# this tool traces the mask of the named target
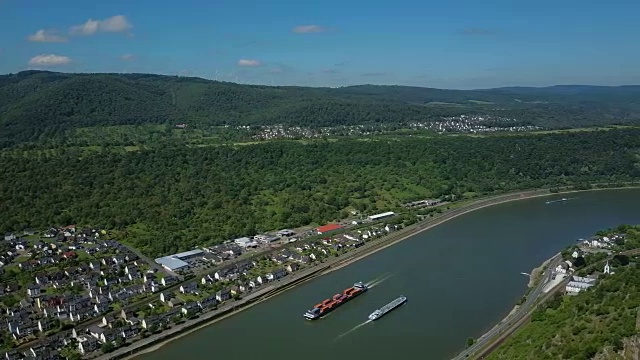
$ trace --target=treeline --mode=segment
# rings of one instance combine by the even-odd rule
[[[640,174],[637,151],[640,147],[640,129],[557,134],[477,138],[469,137],[439,137],[426,139],[313,141],[306,144],[290,141],[272,142],[256,145],[193,148],[160,142],[151,150],[120,153],[103,148],[91,151],[66,148],[46,151],[0,151],[0,231],[20,230],[25,227],[43,227],[51,225],[83,224],[120,230],[126,240],[150,254],[154,255],[274,229],[326,222],[344,217],[350,209],[370,213],[394,209],[403,202],[452,194],[468,196],[518,189],[637,179]]]
[[[335,89],[325,88],[254,86],[212,81],[196,78],[139,74],[70,74],[36,71],[26,71],[21,73],[0,76],[0,148],[27,142],[38,142],[67,134],[69,129],[98,126],[188,123],[192,126],[287,124],[312,127],[384,123],[403,124],[414,121],[440,121],[443,116],[480,114],[516,118],[522,123],[551,127],[569,127],[632,122],[640,120],[640,92],[628,90],[625,96],[607,96],[607,89],[595,95],[567,95],[548,93],[506,92],[502,90],[468,91],[431,89],[399,86],[360,86]]]
[[[596,286],[575,296],[557,296],[537,309],[532,316],[532,321],[511,337],[487,358],[492,360],[505,359],[529,359],[533,360],[558,359],[573,359],[614,358],[627,358],[623,356],[616,356],[624,347],[629,338],[637,334],[636,321],[640,304],[640,268],[637,263],[639,259],[622,262],[615,259],[610,263],[616,266],[614,274],[600,278]],[[640,242],[640,226],[626,227],[627,238],[634,243]],[[599,262],[601,272],[603,263]],[[603,353],[609,356],[602,357]]]

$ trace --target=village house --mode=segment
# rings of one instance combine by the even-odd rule
[[[184,304],[181,310],[182,314],[186,316],[190,316],[199,312],[200,312],[201,308],[198,306],[196,302],[189,302]]]
[[[140,328],[136,325],[130,325],[119,329],[119,335],[120,335],[125,339],[129,339],[136,336],[140,333]]]
[[[120,317],[124,320],[126,321],[131,318],[135,317],[135,313],[133,311],[129,310],[122,309],[120,313]]]
[[[180,306],[183,302],[181,299],[176,297],[172,299],[167,302],[167,305],[172,308]]]
[[[106,312],[110,310],[109,304],[106,302],[100,302],[95,304],[94,303],[93,309],[96,315],[98,315]]]
[[[27,288],[27,295],[31,297],[35,297],[40,295],[41,291],[40,287],[37,285],[29,285]]]
[[[216,293],[216,300],[219,302],[223,302],[228,300],[232,297],[231,296],[230,290],[226,289],[222,289],[224,290],[221,290]]]
[[[88,336],[82,336],[77,339],[78,341],[78,350],[80,354],[85,355],[86,355],[98,349],[98,343],[96,339],[92,337]]]
[[[294,263],[290,263],[285,266],[285,269],[290,273],[297,271],[299,267],[298,264]]]
[[[214,283],[215,283],[216,279],[215,280],[215,276],[216,275],[212,276],[208,274],[204,276],[203,277],[201,280],[201,284],[204,285],[210,285]]]
[[[197,304],[200,308],[204,310],[213,307],[217,304],[217,300],[216,295],[210,295],[197,302]]]
[[[177,282],[178,282],[178,278],[174,276],[164,276],[160,281],[161,284],[165,287],[166,287]]]
[[[565,262],[562,262],[558,264],[559,265],[555,268],[555,272],[561,274],[565,274],[567,273],[569,269],[569,265]]]
[[[151,316],[151,317],[144,318],[141,322],[141,324],[142,328],[147,329],[147,330],[155,326],[155,327],[159,327],[160,325],[160,321],[159,317],[155,316]]]
[[[114,320],[113,316],[109,315],[108,316],[104,316],[103,315],[102,320],[99,326],[104,327],[111,327],[111,325],[114,321]]]
[[[216,271],[214,275],[216,280],[220,281],[224,280],[228,280],[236,278],[238,276],[238,272],[236,267],[235,266],[231,266],[229,267],[223,268]]]
[[[241,294],[243,292],[238,285],[234,285],[229,288],[229,290],[232,296],[236,296]]]
[[[155,281],[151,281],[149,282],[145,282],[144,287],[144,291],[146,292],[150,292],[154,293],[160,290],[160,285],[154,282]]]
[[[184,294],[198,293],[197,289],[197,285],[193,282],[189,282],[180,286],[180,292]]]
[[[52,328],[52,326],[51,322],[47,319],[42,319],[38,320],[38,328],[41,333],[44,333],[48,331]]]
[[[175,298],[175,294],[171,292],[162,292],[159,297],[160,301],[164,303],[166,303],[172,299]]]
[[[274,281],[279,280],[283,278],[287,275],[287,271],[283,268],[279,268],[270,273],[266,274],[266,278],[270,281]]]

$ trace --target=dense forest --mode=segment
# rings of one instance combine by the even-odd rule
[[[627,123],[637,123],[640,119],[640,87],[596,87],[591,91],[558,91],[539,89],[534,91],[527,88],[462,91],[400,86],[358,86],[338,88],[276,87],[242,85],[195,78],[141,74],[71,74],[37,71],[25,71],[19,73],[0,76],[0,148],[65,135],[70,129],[99,126],[188,123],[192,126],[251,125],[287,124],[311,127],[390,123],[395,124],[416,121],[440,121],[446,116],[479,114],[514,118],[522,123],[554,128]]]
[[[122,231],[125,240],[153,255],[175,251],[267,230],[325,222],[344,217],[348,210],[355,209],[368,214],[393,209],[403,202],[452,194],[469,196],[516,189],[597,182],[634,180],[640,176],[640,129],[617,129],[615,130],[532,135],[479,137],[451,136],[427,138],[318,140],[304,143],[292,141],[273,141],[254,145],[194,147],[159,140],[155,147],[142,151],[117,152],[107,148],[62,148],[45,151],[5,150],[0,153],[0,197],[1,231],[19,230],[23,228],[71,224],[101,226]]]
[[[637,259],[626,260],[624,264],[614,261],[615,274],[601,277],[596,287],[575,296],[557,296],[537,309],[532,316],[532,321],[511,337],[486,359],[492,360],[507,359],[529,359],[533,360],[558,359],[584,360],[589,359],[631,359],[630,354],[638,351],[637,322],[640,317],[640,267]],[[640,226],[625,227],[627,238],[636,244],[640,243]],[[601,260],[598,267],[601,272],[603,264]]]

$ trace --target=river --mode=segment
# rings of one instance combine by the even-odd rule
[[[349,266],[313,280],[233,316],[164,345],[160,350],[138,356],[137,360],[172,360],[184,357],[190,360],[222,358],[233,359],[299,357],[309,360],[343,357],[361,359],[389,359],[402,354],[402,358],[449,359],[464,347],[467,337],[479,337],[507,314],[526,290],[528,279],[519,272],[527,272],[568,245],[599,230],[625,223],[631,224],[640,223],[640,190],[627,189],[586,192],[531,199],[496,205],[461,216],[370,256]],[[378,283],[371,290],[318,321],[305,321],[302,316],[305,310],[360,280],[370,282],[377,279]],[[400,295],[407,295],[408,303],[373,323],[364,323],[369,313]],[[564,202],[544,203],[562,197],[570,198]]]

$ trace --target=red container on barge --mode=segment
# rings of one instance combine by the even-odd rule
[[[308,320],[315,320],[321,318],[350,300],[360,295],[368,290],[368,286],[362,282],[358,282],[351,287],[346,289],[341,293],[335,295],[330,299],[326,299],[309,310],[303,316]]]

